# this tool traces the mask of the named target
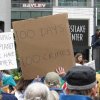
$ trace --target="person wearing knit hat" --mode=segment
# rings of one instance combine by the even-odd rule
[[[97,86],[96,75],[96,71],[90,67],[84,66],[74,66],[76,67],[72,67],[67,73],[64,78],[67,82],[67,86],[69,90],[69,94],[73,94],[86,95],[93,97],[97,96],[96,95]]]
[[[4,89],[2,82],[2,72],[0,70],[0,100],[19,100],[12,94],[11,94],[3,92],[3,87]]]

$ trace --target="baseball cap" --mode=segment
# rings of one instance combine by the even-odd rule
[[[68,74],[66,74],[64,79],[67,81],[67,85],[68,89],[75,90],[82,90],[91,89],[94,85],[95,87],[96,82],[97,84],[96,77],[96,71],[92,68],[88,66],[89,67],[85,66],[74,66],[76,67],[72,67],[67,73]]]
[[[60,76],[55,72],[48,72],[45,77],[45,82],[50,86],[56,86],[60,84]]]

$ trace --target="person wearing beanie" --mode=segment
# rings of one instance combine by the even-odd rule
[[[2,72],[0,70],[0,100],[18,100],[13,94],[5,93],[3,89],[4,88],[2,82],[3,84],[2,79]]]
[[[96,96],[97,92],[97,86],[96,75],[96,71],[90,67],[88,66],[89,67],[85,66],[74,66],[76,67],[72,67],[66,74],[64,78],[66,82],[67,80],[67,87],[69,91],[69,94],[75,94],[82,95],[91,96],[89,97],[94,98]]]

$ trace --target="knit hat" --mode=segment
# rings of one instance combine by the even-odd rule
[[[50,86],[55,86],[60,85],[60,76],[55,72],[48,72],[45,77],[45,83],[49,85]]]
[[[83,90],[90,89],[95,86],[96,82],[96,71],[90,67],[84,66],[76,66],[74,67],[73,67],[69,70],[65,76],[65,79],[67,82],[68,89],[75,90]]]

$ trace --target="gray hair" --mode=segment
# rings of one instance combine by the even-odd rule
[[[50,91],[48,87],[44,84],[39,82],[34,82],[36,83],[32,83],[26,88],[24,96],[24,100],[50,100],[50,95],[51,97],[50,92]]]

